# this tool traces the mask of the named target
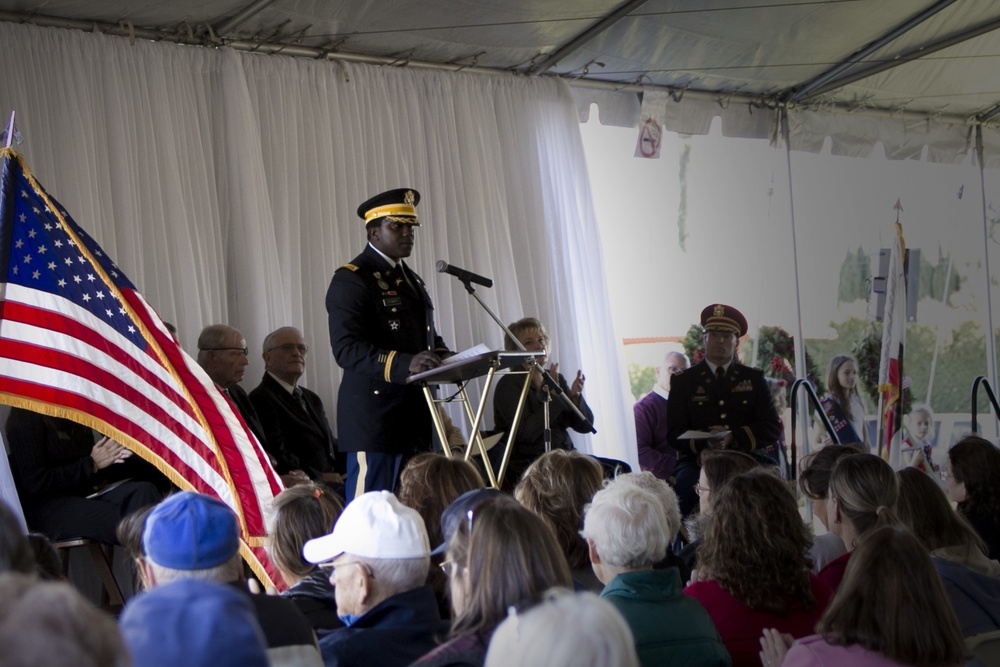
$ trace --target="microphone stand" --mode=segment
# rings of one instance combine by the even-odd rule
[[[598,433],[593,425],[582,413],[569,397],[559,384],[535,359],[531,358],[528,363],[541,373],[546,388],[560,399],[593,434]],[[522,352],[528,352],[524,346],[502,321],[489,307],[476,292],[469,279],[460,278],[467,292],[472,296]],[[546,452],[551,446],[551,430],[549,426],[548,411],[549,403],[545,402],[545,426]]]
[[[548,386],[544,387],[543,406],[543,414],[544,426],[543,435],[544,451],[547,453],[551,451],[552,443],[552,433],[550,425],[550,409],[551,395]]]

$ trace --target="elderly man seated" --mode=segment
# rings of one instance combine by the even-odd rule
[[[139,563],[144,579],[153,589],[177,581],[199,580],[229,585],[251,603],[267,644],[268,663],[272,666],[318,667],[321,661],[315,636],[309,623],[291,600],[276,596],[250,594],[243,580],[243,565],[239,550],[239,530],[235,513],[226,505],[215,498],[191,492],[182,492],[169,497],[153,509],[146,520],[142,537],[145,559]],[[126,604],[126,613],[142,596]]]
[[[303,551],[306,560],[331,569],[331,582],[335,587],[337,612],[345,627],[333,630],[319,640],[326,667],[351,667],[356,666],[405,667],[435,647],[436,641],[447,635],[448,625],[441,618],[435,596],[430,586],[425,585],[430,565],[430,546],[424,522],[417,512],[401,504],[395,496],[386,491],[371,491],[360,496],[347,505],[330,534],[307,542]]]
[[[640,661],[643,666],[676,664],[719,667],[731,665],[731,661],[711,618],[701,604],[684,595],[678,571],[672,567],[654,570],[653,565],[661,560],[680,527],[680,516],[675,495],[662,480],[654,480],[662,487],[658,492],[648,491],[648,479],[640,486],[630,473],[618,477],[596,493],[586,512],[582,534],[587,541],[593,570],[605,586],[600,597],[612,603],[625,618],[634,636]]]

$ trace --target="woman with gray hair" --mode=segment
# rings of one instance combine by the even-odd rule
[[[589,592],[573,593],[564,589],[555,589],[541,602],[524,611],[513,609],[495,632],[485,660],[485,667],[506,667],[513,665],[524,667],[640,667],[629,627],[613,606]]]
[[[586,540],[593,569],[599,580],[605,585],[600,597],[611,603],[624,617],[634,636],[637,652],[643,665],[676,664],[706,666],[730,666],[730,658],[710,616],[699,602],[683,594],[681,580],[676,567],[654,570],[653,565],[660,561],[680,527],[680,515],[675,494],[664,481],[654,479],[662,488],[655,490],[640,487],[647,479],[635,484],[634,475],[621,475],[596,493],[586,512],[582,534]]]

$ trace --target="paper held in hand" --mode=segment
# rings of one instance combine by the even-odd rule
[[[680,440],[696,440],[709,439],[716,440],[721,439],[730,434],[732,431],[722,431],[714,433],[705,431],[689,430],[677,437]]]

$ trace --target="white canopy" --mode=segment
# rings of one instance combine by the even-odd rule
[[[804,0],[625,0],[507,0],[491,3],[456,0],[382,0],[362,2],[263,0],[0,0],[0,20],[21,21],[180,42],[312,57],[472,71],[505,71],[515,75],[561,76],[573,82],[582,116],[597,101],[603,123],[631,126],[637,123],[642,93],[665,90],[671,95],[664,111],[666,128],[682,133],[705,133],[714,115],[722,117],[727,136],[774,137],[774,108],[790,108],[792,148],[816,152],[830,136],[834,154],[865,155],[880,141],[891,159],[925,157],[946,162],[961,160],[973,141],[972,125],[992,123],[1000,108],[1000,4],[984,0],[862,0],[847,2]],[[987,132],[987,164],[1000,164],[1000,151],[990,150],[1000,142]]]

